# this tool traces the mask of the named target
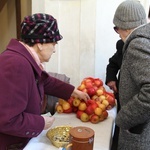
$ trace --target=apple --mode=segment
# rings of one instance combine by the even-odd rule
[[[102,114],[103,110],[99,107],[97,107],[96,109],[95,107],[94,113],[99,116]]]
[[[72,106],[72,112],[76,113],[78,111],[78,107]]]
[[[103,84],[102,80],[98,79],[100,78],[95,78],[94,80],[94,84],[98,87],[103,86]]]
[[[72,108],[73,105],[73,102],[74,98],[72,97],[71,96],[68,100],[68,102]]]
[[[90,97],[96,94],[96,90],[92,87],[88,88],[87,87],[87,92]]]
[[[93,100],[98,100],[98,96],[96,95],[94,95],[90,98]]]
[[[59,104],[61,105],[67,101],[65,100],[60,98],[58,101]]]
[[[92,115],[94,113],[94,109],[93,109],[92,105],[91,105],[87,106],[87,107],[85,111],[88,115]]]
[[[105,120],[104,116],[102,114],[100,117],[99,115],[99,120],[100,122]]]
[[[99,96],[103,95],[104,93],[103,89],[97,89],[96,91],[96,95]]]
[[[69,103],[67,101],[63,103],[62,106],[63,110],[67,110],[71,107]]]
[[[106,106],[105,105],[101,103],[102,104],[97,105],[104,111],[106,110]]]
[[[96,104],[97,102],[98,108],[101,103],[99,100],[95,100]]]
[[[86,88],[81,91],[87,93],[87,89]]]
[[[106,96],[109,95],[113,97],[114,99],[115,97],[114,93],[105,91]]]
[[[90,82],[85,82],[85,85],[86,89],[91,88],[93,87],[93,83],[89,81]]]
[[[107,110],[106,110],[102,112],[102,116],[104,117],[105,120],[108,116],[108,114]]]
[[[113,107],[113,106],[109,104],[106,108],[108,110],[112,109]]]
[[[95,100],[90,99],[86,101],[87,105],[88,106],[96,103]]]
[[[84,84],[86,82],[93,82],[94,78],[90,77],[86,77],[88,78],[84,78],[83,80]]]
[[[74,98],[73,102],[73,106],[78,107],[81,101],[79,100],[81,99],[75,98]]]
[[[99,96],[98,97],[95,101],[99,101],[98,102],[102,103],[102,101]]]
[[[99,99],[103,101],[104,100],[106,99],[105,95],[101,95],[100,94]]]
[[[62,111],[65,113],[72,113],[73,109],[72,111],[72,107],[68,108],[70,109],[64,110]]]
[[[107,95],[106,98],[110,105],[114,106],[116,103],[115,98],[109,95]]]
[[[104,110],[102,114],[99,118],[100,121],[104,121],[108,116],[108,113],[105,109],[105,112]]]
[[[98,106],[98,104],[96,102],[92,104],[91,107],[95,110]]]
[[[76,117],[80,119],[83,112],[84,111],[78,110],[76,113]]]
[[[85,89],[85,84],[82,83],[78,88],[78,90],[83,91],[81,90]]]
[[[99,122],[99,116],[95,114],[93,114],[92,116],[91,114],[90,121],[91,123],[95,124]]]
[[[59,113],[63,113],[63,109],[61,105],[59,103],[56,107],[56,111]]]
[[[80,117],[81,121],[86,122],[90,121],[89,120],[89,115],[87,113],[83,112]]]
[[[86,103],[84,102],[80,102],[79,107],[78,105],[78,110],[84,111],[87,107]]]
[[[96,92],[98,89],[99,88],[95,85],[93,85],[93,87],[95,90]]]
[[[102,105],[103,103],[106,107],[110,104],[109,103],[108,101],[104,99],[102,102]]]

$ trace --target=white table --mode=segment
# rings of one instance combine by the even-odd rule
[[[108,111],[109,115],[107,119],[97,124],[93,124],[89,122],[82,122],[81,120],[77,119],[75,114],[59,114],[57,113],[53,116],[55,116],[55,121],[52,126],[53,127],[61,125],[70,125],[74,127],[77,126],[86,126],[91,128],[95,131],[94,144],[94,149],[92,150],[110,150],[110,148],[114,124],[114,120],[116,116],[116,107],[114,107],[114,108]],[[37,137],[35,138],[32,138],[28,144],[24,149],[25,150],[58,150],[58,148],[54,147],[46,136],[46,134],[48,130],[44,131]]]

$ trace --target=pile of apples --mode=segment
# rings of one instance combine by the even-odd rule
[[[86,77],[88,78],[83,79],[81,83],[78,87],[78,90],[88,93],[89,97],[90,95],[90,100],[85,101],[74,97],[70,97],[67,101],[62,99],[59,99],[59,101],[56,107],[56,111],[59,113],[76,113],[76,117],[80,119],[81,121],[86,122],[90,121],[90,122],[95,124],[100,122],[101,121],[105,120],[108,116],[108,112],[107,111],[115,106],[115,98],[113,94],[114,93],[107,92],[104,87],[103,84],[103,82],[98,78]]]

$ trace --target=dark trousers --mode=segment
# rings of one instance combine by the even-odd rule
[[[112,141],[112,143],[111,150],[117,150],[118,145],[119,133],[119,128],[116,124],[115,126],[114,135]]]

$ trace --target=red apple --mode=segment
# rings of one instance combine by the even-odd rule
[[[100,121],[104,121],[108,116],[108,113],[105,109],[105,112],[104,110],[102,114],[99,118]]]
[[[94,84],[98,87],[103,86],[103,84],[102,80],[98,79],[100,78],[95,78],[94,80]]]
[[[108,114],[107,110],[106,110],[102,112],[102,116],[104,117],[105,120],[108,116]]]
[[[115,98],[115,97],[114,93],[105,91],[106,96],[109,95]]]
[[[82,116],[83,111],[79,110],[76,112],[77,119],[78,117],[80,120],[81,114]]]
[[[107,95],[106,98],[110,105],[114,106],[115,104],[115,98],[109,95]]]
[[[93,85],[93,87],[97,92],[98,88],[96,85]]]
[[[89,99],[91,100],[88,100],[86,101],[87,105],[88,106],[96,103],[95,100]]]
[[[74,98],[72,97],[71,96],[68,100],[68,102],[71,106],[72,107],[73,106],[73,102]]]
[[[113,107],[113,106],[109,104],[106,108],[108,110],[112,109]]]
[[[90,97],[96,94],[96,90],[92,87],[88,88],[87,87],[87,92]]]
[[[72,112],[76,113],[78,111],[78,107],[72,106]]]
[[[92,115],[94,113],[94,109],[93,109],[92,105],[89,105],[86,109],[85,111],[88,115]]]
[[[65,113],[72,113],[73,109],[72,111],[72,107],[68,108],[70,109],[64,110],[62,111]]]
[[[86,89],[91,88],[93,87],[93,83],[89,81],[90,82],[85,82],[85,85]]]
[[[95,124],[99,122],[99,116],[95,114],[93,114],[92,116],[91,114],[90,121],[91,123]]]
[[[86,82],[93,82],[94,80],[94,78],[92,77],[86,77],[88,78],[84,78],[83,81]]]
[[[98,104],[96,102],[92,104],[91,107],[95,110],[98,106]]]

